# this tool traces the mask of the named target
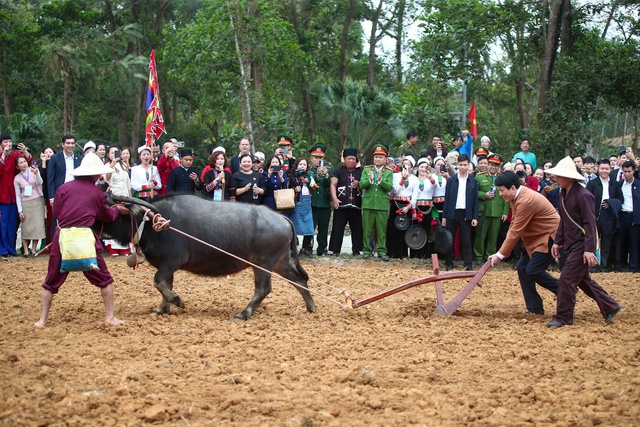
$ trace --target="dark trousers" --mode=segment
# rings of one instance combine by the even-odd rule
[[[550,275],[546,270],[550,264],[553,258],[549,252],[534,252],[530,258],[526,249],[522,254],[516,266],[527,310],[543,312],[543,301],[536,289],[536,283],[557,295],[558,289],[559,280]],[[552,246],[551,240],[548,247]]]
[[[314,230],[317,228],[317,240],[318,244],[317,249],[317,255],[324,255],[327,251],[328,230],[331,214],[331,208],[312,207],[312,211]],[[311,252],[313,249],[313,236],[305,236],[303,240],[303,247]]]
[[[408,203],[400,203],[398,207],[395,200],[391,200],[390,203],[389,216],[386,229],[386,241],[387,255],[392,258],[404,258],[408,256],[408,247],[405,241],[405,230],[399,230],[395,225],[395,218],[399,215],[395,212],[399,209],[399,206],[404,207]]]
[[[16,246],[17,232],[19,223],[17,206],[15,202],[13,203],[0,203],[0,255],[4,256],[7,255],[16,255]]]
[[[340,253],[341,251],[344,235],[345,228],[348,222],[351,233],[352,251],[354,254],[362,251],[363,245],[363,240],[362,219],[361,210],[353,208],[345,208],[343,209],[335,209],[333,212],[333,223],[329,246],[329,250],[334,253]]]
[[[561,274],[558,287],[556,315],[552,318],[563,324],[569,325],[573,324],[573,318],[574,310],[578,288],[582,290],[586,295],[595,300],[604,319],[610,313],[617,309],[619,305],[603,288],[590,277],[589,270],[589,266],[583,262],[583,251],[576,251],[570,250],[567,254],[567,259]]]
[[[616,251],[616,270],[621,270],[627,258],[627,250],[624,249],[628,246],[628,254],[629,272],[638,272],[638,248],[640,236],[640,224],[633,224],[633,217],[631,213],[621,212],[619,216],[619,223],[617,244]]]
[[[600,262],[599,264],[601,268],[608,268],[611,261],[611,252],[613,245],[615,236],[615,232],[611,233],[603,233],[601,226],[598,226],[598,230],[600,238]]]
[[[473,256],[473,251],[471,239],[471,233],[472,231],[471,220],[465,220],[465,209],[456,209],[455,214],[453,219],[447,218],[446,224],[446,228],[454,237],[456,232],[459,228],[461,243],[461,249],[464,265],[467,268],[472,268]],[[447,255],[445,261],[447,266],[452,266],[453,262],[453,251]]]

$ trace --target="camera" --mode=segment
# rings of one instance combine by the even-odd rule
[[[283,149],[282,149],[281,153],[284,155],[288,155],[289,151],[289,150],[285,148]]]
[[[294,173],[295,177],[306,177],[307,175],[307,171],[304,169],[296,169]]]
[[[13,143],[12,146],[12,150],[15,151],[19,151],[18,144]]]
[[[279,172],[281,170],[281,166],[279,165],[272,165],[271,168],[273,172]]]
[[[181,148],[185,146],[185,142],[183,141],[177,141],[176,143],[175,141],[175,146],[179,148]]]

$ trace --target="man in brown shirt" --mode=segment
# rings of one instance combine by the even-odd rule
[[[566,157],[558,163],[555,168],[551,168],[547,172],[555,175],[561,189],[558,202],[560,217],[560,222],[552,252],[555,257],[559,257],[559,249],[563,247],[567,258],[560,277],[557,298],[557,306],[556,313],[551,321],[547,323],[547,327],[560,327],[573,324],[573,316],[578,288],[582,289],[589,297],[595,300],[607,324],[611,322],[617,313],[621,310],[621,306],[597,283],[590,277],[589,268],[595,266],[597,260],[595,254],[597,242],[595,213],[594,208],[594,196],[577,182],[585,179],[583,175],[577,171],[570,157]]]
[[[542,195],[520,184],[518,176],[510,170],[498,176],[495,183],[501,197],[511,205],[513,219],[506,237],[501,247],[497,253],[489,257],[493,265],[497,265],[510,255],[517,242],[521,238],[525,250],[517,264],[517,270],[526,305],[526,314],[544,314],[543,301],[536,289],[536,283],[556,294],[558,290],[558,280],[552,276],[546,271],[552,260],[550,250],[559,222],[559,216],[550,202]]]

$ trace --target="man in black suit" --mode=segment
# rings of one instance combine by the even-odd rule
[[[68,134],[62,137],[61,145],[63,150],[53,155],[50,159],[47,169],[47,195],[45,195],[49,200],[52,207],[53,208],[56,191],[65,183],[73,180],[74,178],[70,173],[76,168],[80,166],[83,156],[74,152],[76,145],[76,138]],[[57,218],[52,218],[51,239],[56,230]]]
[[[636,166],[635,162],[631,160],[627,160],[621,166],[624,176],[624,180],[618,184],[623,197],[622,208],[619,216],[618,231],[616,265],[616,271],[621,271],[623,265],[627,259],[628,252],[628,258],[629,272],[637,273],[639,270],[639,266],[640,224],[640,179],[636,178]]]
[[[66,182],[73,180],[73,176],[69,173],[81,165],[82,156],[74,152],[76,144],[76,138],[71,135],[64,135],[61,144],[63,150],[53,155],[50,160],[47,172],[48,192],[47,196],[53,207],[56,190]]]
[[[595,197],[595,209],[597,229],[601,240],[600,247],[600,271],[607,271],[611,252],[615,241],[616,227],[616,216],[612,208],[607,200],[618,199],[621,203],[623,200],[618,183],[610,177],[611,171],[609,159],[603,159],[598,162],[598,177],[589,181],[586,187]]]

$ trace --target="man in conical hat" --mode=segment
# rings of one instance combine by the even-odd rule
[[[547,327],[560,327],[573,324],[573,316],[578,288],[582,289],[586,295],[595,300],[606,324],[610,323],[622,308],[601,286],[590,277],[589,268],[595,266],[597,259],[595,254],[597,245],[596,223],[593,194],[580,185],[579,181],[585,180],[584,175],[577,170],[571,157],[567,156],[554,167],[546,171],[556,176],[558,184],[561,189],[558,201],[558,211],[560,215],[560,221],[551,254],[558,259],[559,255],[559,249],[564,248],[566,260],[560,276],[557,297],[557,304],[556,313],[551,321],[547,323]]]
[[[80,227],[91,227],[96,220],[108,222],[113,222],[118,216],[129,212],[125,206],[108,206],[105,193],[95,186],[95,182],[102,174],[115,172],[110,166],[104,164],[95,153],[88,153],[83,159],[81,165],[70,173],[77,179],[65,183],[57,190],[53,207],[53,214],[58,220],[59,228]],[[52,241],[47,275],[42,286],[41,301],[41,317],[34,325],[42,328],[46,325],[53,298],[66,279],[68,272],[61,272],[61,256],[59,240],[60,230],[57,230]],[[99,270],[83,271],[85,277],[94,285],[100,288],[105,308],[105,323],[116,325],[124,323],[115,317],[113,309],[113,280],[101,254],[103,250],[100,240],[96,238],[95,243],[97,259]]]

